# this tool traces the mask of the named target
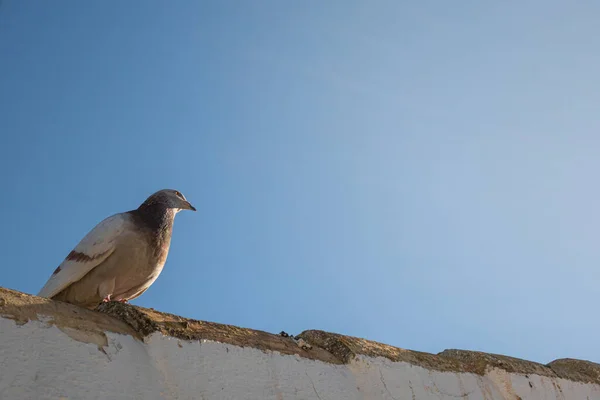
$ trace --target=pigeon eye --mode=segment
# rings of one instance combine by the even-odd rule
[[[181,193],[179,191],[175,191],[176,196],[181,197],[182,197]]]

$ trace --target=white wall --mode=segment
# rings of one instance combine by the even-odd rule
[[[600,386],[556,378],[528,375],[510,374],[498,369],[490,370],[483,376],[470,373],[436,372],[402,362],[393,362],[385,358],[359,356],[347,365],[333,364],[300,357],[210,341],[186,341],[168,337],[156,332],[142,341],[127,334],[107,332],[103,335],[78,328],[57,328],[51,317],[40,317],[25,323],[0,317],[0,399],[236,399],[307,399],[321,400],[382,399],[402,400],[451,399],[487,400],[500,399],[537,399],[600,400]]]

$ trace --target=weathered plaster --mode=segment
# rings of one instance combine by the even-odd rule
[[[371,341],[319,331],[306,331],[300,336],[313,347],[301,348],[293,339],[253,330],[192,320],[137,307],[117,304],[106,305],[101,309],[112,316],[0,288],[0,399],[285,399],[344,400],[389,399],[393,400],[440,399],[533,399],[600,400],[600,365],[584,361],[565,359],[545,365],[503,356],[467,351],[449,350],[436,355],[400,349]]]

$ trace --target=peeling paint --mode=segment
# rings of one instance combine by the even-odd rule
[[[254,330],[194,320],[128,305],[106,305],[109,315],[0,288],[0,399],[101,399],[114,398],[159,399],[270,399],[427,400],[463,399],[470,400],[532,400],[539,399],[600,400],[600,366],[586,361],[565,359],[545,365],[505,356],[458,350],[448,350],[437,355],[401,349],[367,340],[319,331],[306,331],[293,339]],[[298,337],[311,346],[297,346]]]
[[[488,400],[543,399],[600,399],[600,386],[532,374],[528,376],[493,369],[482,375],[471,373],[441,372],[380,357],[358,356],[345,365],[333,364],[286,354],[204,340],[185,341],[154,332],[142,342],[128,335],[106,332],[103,336],[96,333],[62,328],[35,319],[20,326],[10,319],[0,318],[2,337],[0,344],[0,398],[39,399],[75,398],[80,399],[131,398],[156,399],[292,399],[323,400],[327,399],[372,400],[484,399]]]

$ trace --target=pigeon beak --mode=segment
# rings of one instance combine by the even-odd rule
[[[185,201],[185,203],[186,209],[194,211],[197,211],[195,207],[191,205],[188,201]]]

